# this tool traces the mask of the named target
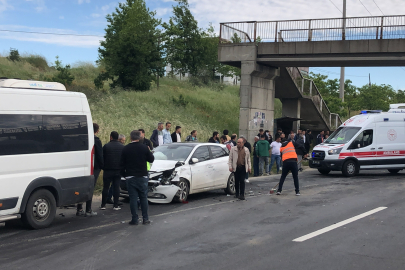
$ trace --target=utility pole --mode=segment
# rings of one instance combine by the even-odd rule
[[[339,97],[343,102],[344,100],[344,92],[345,74],[345,67],[341,67],[340,82],[340,86]],[[342,40],[345,40],[346,24],[346,0],[343,0],[343,23],[342,36]]]

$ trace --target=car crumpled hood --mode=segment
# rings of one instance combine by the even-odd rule
[[[175,168],[177,161],[167,160],[155,160],[152,165],[150,171],[155,172],[160,172],[168,170]]]

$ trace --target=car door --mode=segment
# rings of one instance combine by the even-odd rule
[[[190,168],[192,177],[191,184],[191,193],[200,192],[206,189],[214,185],[214,180],[213,182],[212,176],[213,166],[210,161],[211,160],[209,151],[208,146],[199,146],[195,151],[192,156],[190,160]],[[192,160],[194,158],[198,159],[198,163],[193,163]]]
[[[405,132],[405,128],[402,122],[401,123],[395,122],[389,122],[389,118],[386,118],[386,122],[377,123],[377,132],[376,136],[377,142],[377,149],[376,162],[377,168],[405,168],[405,155],[404,157],[405,149],[404,147],[405,143],[405,138],[403,135]]]
[[[374,133],[374,128],[370,127],[370,128],[362,131],[355,139],[349,148],[353,155],[357,159],[359,163],[360,169],[369,169],[376,168],[376,157],[377,151],[376,149],[377,145],[376,141],[374,137],[375,131]]]
[[[218,145],[219,146],[209,146],[211,151],[212,156],[213,174],[212,176],[214,180],[214,184],[216,188],[222,187],[226,187],[228,179],[228,178],[230,174],[228,166],[228,162],[229,156],[224,148]]]

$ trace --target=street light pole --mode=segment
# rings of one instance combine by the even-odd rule
[[[339,97],[343,102],[344,100],[344,91],[345,73],[345,67],[341,67],[340,82],[340,86]],[[345,40],[346,24],[346,0],[343,0],[343,23],[342,36],[342,40]]]

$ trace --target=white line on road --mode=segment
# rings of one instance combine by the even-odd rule
[[[372,210],[356,216],[345,220],[335,224],[322,229],[318,230],[314,232],[295,239],[292,241],[297,242],[302,242],[322,234],[328,232],[337,228],[345,225],[365,217],[386,209],[388,208],[386,207],[379,207],[377,208]]]

